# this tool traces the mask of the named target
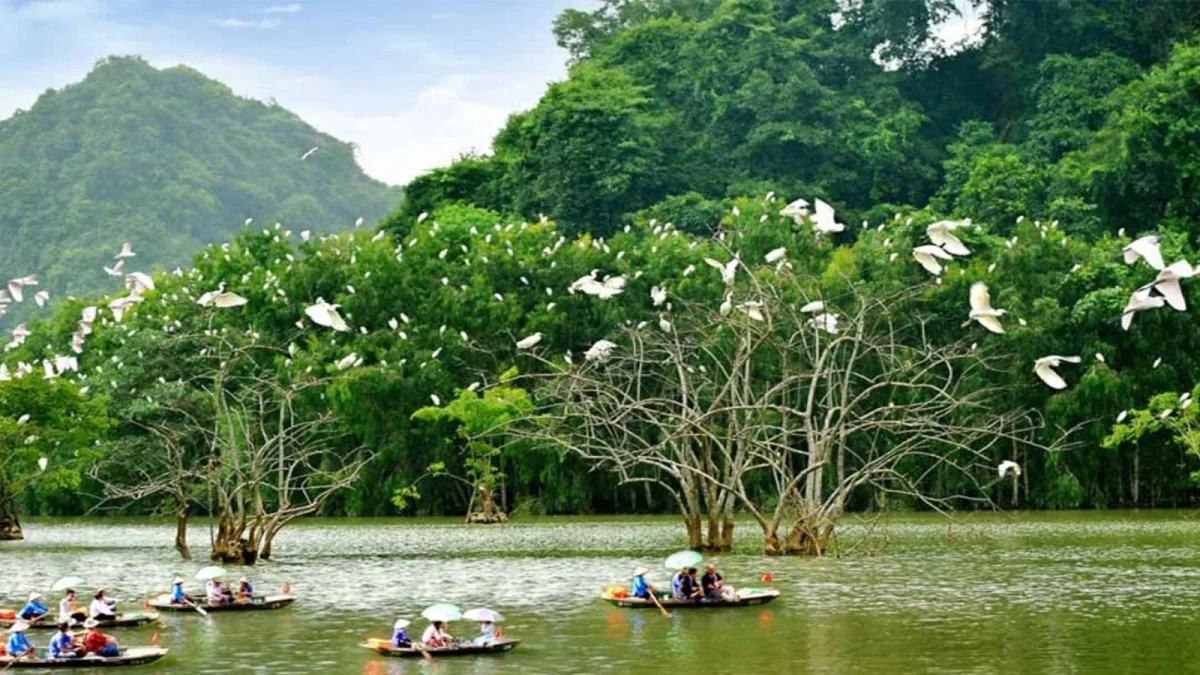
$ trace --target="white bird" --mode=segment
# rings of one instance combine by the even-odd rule
[[[219,308],[230,308],[244,305],[248,303],[247,299],[233,292],[226,291],[224,281],[218,285],[218,289],[204,293],[201,297],[197,299],[197,304],[205,307],[212,306]]]
[[[302,242],[308,242],[311,236],[311,232],[308,230],[302,230],[300,235]]]
[[[808,321],[809,325],[830,334],[838,334],[839,330],[838,325],[838,315],[831,313],[820,313]]]
[[[125,282],[127,289],[134,293],[140,294],[145,290],[155,290],[155,285],[151,276],[142,272],[133,272],[125,276]]]
[[[104,266],[105,272],[110,276],[122,276],[122,270],[124,263],[124,259],[117,261],[112,267]]]
[[[345,332],[350,329],[338,312],[339,305],[327,303],[324,299],[319,297],[316,303],[305,308],[304,312],[313,322],[321,326],[328,327],[340,332]]]
[[[1106,361],[1102,353],[1098,352],[1096,353],[1095,354],[1095,358],[1098,362],[1102,363],[1106,363]]]
[[[1160,293],[1169,305],[1178,311],[1185,311],[1187,307],[1180,285],[1180,280],[1190,278],[1196,275],[1197,271],[1185,260],[1180,260],[1161,270],[1153,281],[1142,288],[1152,288]]]
[[[118,260],[137,256],[132,249],[132,244],[128,242],[123,244],[121,250],[113,257]]]
[[[813,217],[813,224],[816,230],[820,233],[834,233],[843,231],[845,227],[844,224],[836,222],[835,217],[835,212],[832,206],[818,198],[815,201],[815,211]]]
[[[614,342],[602,339],[594,343],[585,353],[585,360],[590,362],[603,363],[610,357],[612,352],[617,346]]]
[[[336,365],[338,370],[343,370],[353,366],[358,359],[358,355],[352,352],[338,361]]]
[[[1052,370],[1064,363],[1073,363],[1077,364],[1081,362],[1081,356],[1065,356],[1049,355],[1035,360],[1034,372],[1050,387],[1056,389],[1063,389],[1067,387],[1067,384],[1058,373]]]
[[[1125,264],[1133,264],[1139,256],[1155,269],[1164,270],[1164,264],[1160,249],[1160,237],[1156,235],[1147,235],[1134,241],[1122,249]]]
[[[660,329],[664,332],[671,332],[672,328],[672,325],[664,316],[660,315],[660,319],[658,324]]]
[[[969,319],[978,321],[984,327],[991,332],[1001,334],[1005,332],[998,318],[1007,313],[1006,310],[992,308],[990,294],[987,285],[982,282],[975,282],[971,287],[969,297],[970,308]]]
[[[1116,419],[1116,423],[1120,423],[1124,422],[1128,415],[1128,410],[1122,410],[1118,415]]]
[[[17,423],[18,425],[22,425],[28,422],[31,418],[30,414],[27,413],[22,415],[18,418]]]
[[[541,340],[544,335],[540,332],[536,332],[516,342],[516,347],[519,349],[529,349],[537,345]]]
[[[784,246],[770,251],[765,255],[765,261],[769,264],[773,264],[785,258],[787,250]]]
[[[735,255],[733,259],[727,263],[723,263],[711,258],[704,258],[704,262],[710,266],[718,270],[725,285],[730,285],[734,283],[736,274],[736,270],[741,260]]]
[[[15,278],[8,281],[7,286],[7,291],[16,302],[23,302],[23,296],[22,291],[23,287],[37,285],[37,279],[35,275],[30,276]]]
[[[942,263],[937,262],[939,258],[943,260],[952,260],[953,256],[940,247],[933,245],[923,245],[914,247],[912,254],[914,259],[925,269],[932,274],[936,275],[940,275],[943,269]]]
[[[441,402],[440,398],[435,394],[431,394],[430,397],[431,400],[435,406],[440,406]]]
[[[1164,298],[1159,296],[1151,296],[1149,288],[1135,290],[1123,310],[1121,318],[1122,329],[1127,330],[1131,327],[1133,316],[1136,312],[1142,311],[1150,309],[1161,308],[1164,304]]]
[[[1021,474],[1021,468],[1016,462],[1009,460],[1005,460],[1000,463],[998,467],[998,473],[1000,478],[1003,478],[1010,473],[1015,477],[1019,477]]]
[[[55,369],[53,363],[49,360],[44,359],[42,362],[44,374],[43,379],[49,380],[55,378],[58,374]]]
[[[303,154],[301,157],[301,161],[306,160],[314,154],[320,149],[319,146],[314,146]]]
[[[666,302],[667,296],[667,291],[663,288],[655,286],[651,290],[651,297],[653,306],[660,306]]]
[[[800,312],[805,313],[820,312],[824,310],[826,304],[822,301],[819,300],[810,302],[801,307]]]
[[[732,309],[732,293],[727,293],[724,299],[719,308],[719,312],[721,316],[728,316]]]
[[[942,247],[945,251],[954,255],[965,256],[970,254],[970,250],[951,232],[964,224],[960,221],[944,220],[930,224],[926,229],[927,234],[932,243]]]
[[[39,470],[42,472],[45,472],[48,466],[48,457],[41,457],[38,461]]]
[[[40,291],[35,294],[34,298],[36,303],[39,307],[44,306],[49,299],[49,293],[46,291]]]
[[[808,202],[802,198],[794,201],[786,205],[779,213],[782,216],[789,217],[793,219],[798,225],[803,223],[803,219],[808,213]]]

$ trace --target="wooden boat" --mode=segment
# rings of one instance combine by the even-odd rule
[[[360,645],[381,655],[392,657],[410,658],[414,657],[419,658],[423,657],[425,652],[435,658],[465,656],[495,654],[504,653],[510,651],[520,644],[520,640],[508,639],[502,639],[485,646],[478,646],[467,643],[457,647],[420,650],[413,648],[392,648],[390,641],[385,639],[371,639]]]
[[[279,609],[293,604],[296,600],[296,596],[286,595],[255,596],[251,602],[214,605],[202,603],[195,604],[209,613],[216,612],[261,611]],[[159,611],[198,614],[193,605],[172,604],[169,593],[163,593],[148,601],[150,606]]]
[[[167,655],[168,649],[156,647],[134,647],[125,649],[122,655],[115,657],[100,657],[92,655],[72,659],[26,658],[14,659],[8,656],[0,656],[0,670],[9,669],[39,669],[43,670],[73,668],[87,668],[129,667],[148,664],[157,661]]]
[[[704,601],[700,602],[678,601],[670,597],[660,598],[661,605],[666,609],[710,609],[753,606],[766,604],[779,597],[780,593],[774,589],[746,589],[737,590],[733,598],[714,601]],[[605,590],[601,595],[602,599],[616,606],[626,608],[656,608],[656,604],[650,599],[621,595],[610,588]]]
[[[160,614],[156,612],[140,612],[138,613],[125,613],[117,615],[116,619],[99,621],[99,628],[106,629],[138,627],[159,621]],[[55,630],[57,626],[54,616],[49,616],[40,621],[30,624],[30,630]],[[15,619],[7,618],[0,618],[0,629],[6,629],[15,623]],[[74,629],[82,629],[82,622],[75,621],[70,626]],[[8,617],[7,610],[0,609],[0,617]]]

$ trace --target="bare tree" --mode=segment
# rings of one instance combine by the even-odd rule
[[[609,356],[567,369],[546,361],[543,374],[525,376],[540,405],[515,428],[514,436],[554,444],[617,474],[623,482],[654,482],[673,496],[684,518],[690,547],[725,550],[732,546],[733,510],[741,507],[761,527],[767,554],[823,554],[855,491],[901,495],[932,508],[949,509],[959,500],[987,502],[982,476],[992,475],[1002,442],[1032,443],[1043,423],[1031,409],[1005,410],[1000,389],[989,384],[989,373],[1003,364],[1004,357],[977,350],[964,339],[947,338],[944,322],[920,314],[920,288],[875,295],[847,284],[833,307],[802,306],[804,290],[817,287],[787,274],[767,272],[747,276],[736,303],[731,290],[721,311],[700,305],[682,305],[657,323],[624,328]],[[931,489],[946,472],[957,472],[979,490],[947,495]]]

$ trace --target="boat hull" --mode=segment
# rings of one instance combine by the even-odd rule
[[[280,609],[293,604],[296,600],[295,596],[285,595],[276,595],[255,598],[252,602],[221,605],[197,604],[208,613],[220,612],[263,611]],[[170,600],[169,594],[162,594],[148,601],[151,607],[162,612],[189,613],[198,614],[193,606],[173,604]]]
[[[738,594],[735,599],[714,601],[691,602],[679,601],[669,598],[659,600],[664,609],[713,609],[754,606],[766,604],[776,599],[780,594],[777,590],[756,590]],[[650,599],[631,597],[616,597],[605,593],[601,598],[618,607],[635,609],[650,608],[657,608],[656,604]]]
[[[99,628],[104,629],[127,628],[141,626],[157,622],[160,616],[157,612],[119,614],[115,620],[100,620]],[[47,617],[41,621],[30,624],[30,630],[55,630],[57,626],[53,617]],[[0,619],[0,629],[11,627],[15,620]],[[82,629],[82,622],[72,622],[72,629]]]
[[[53,670],[70,668],[81,669],[125,667],[139,666],[155,662],[167,655],[168,649],[155,647],[136,647],[126,649],[123,655],[116,657],[100,657],[88,656],[72,659],[15,659],[6,656],[0,657],[0,669],[28,669]]]
[[[510,651],[520,644],[520,640],[499,640],[487,646],[464,645],[460,647],[440,649],[430,649],[424,650],[435,658],[499,654]],[[419,650],[410,648],[392,648],[388,640],[374,640],[360,645],[383,656],[403,658],[422,658],[425,653]]]

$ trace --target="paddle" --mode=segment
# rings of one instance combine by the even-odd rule
[[[648,594],[652,600],[664,617],[670,618],[670,613],[666,611],[658,599],[655,593],[652,591]]]
[[[19,656],[12,658],[9,662],[4,668],[0,669],[0,673],[5,672],[19,661],[28,658],[34,654],[34,650],[29,650]]]
[[[185,597],[184,600],[184,604],[194,609],[202,616],[208,618],[208,612],[202,608],[195,604],[190,601]]]

